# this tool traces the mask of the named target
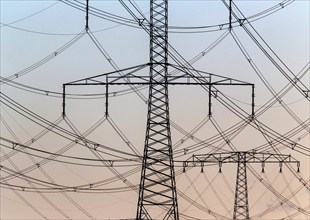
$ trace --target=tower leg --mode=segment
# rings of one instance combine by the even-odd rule
[[[247,183],[246,162],[246,153],[244,152],[239,152],[238,155],[238,161],[237,176],[236,181],[235,198],[234,207],[233,220],[249,220],[248,196]]]

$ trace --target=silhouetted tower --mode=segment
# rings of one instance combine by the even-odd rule
[[[200,163],[201,168],[201,172],[204,172],[204,165],[210,163],[219,163],[219,172],[222,173],[222,163],[238,163],[237,172],[236,183],[234,203],[234,207],[233,220],[250,220],[249,213],[248,195],[247,180],[247,176],[246,167],[248,163],[262,163],[262,172],[265,172],[264,168],[266,163],[279,163],[280,169],[280,173],[282,173],[282,167],[284,163],[297,163],[297,172],[299,172],[300,162],[295,159],[290,155],[266,153],[261,152],[249,151],[243,151],[239,152],[235,152],[223,153],[218,153],[204,154],[194,155],[190,158],[183,162],[183,171],[185,172],[187,167],[191,166],[195,166]]]
[[[167,62],[168,56],[167,52],[168,48],[168,0],[150,0],[150,71],[147,125],[141,176],[137,212],[136,219],[153,219],[159,214],[151,215],[154,210],[154,206],[159,206],[165,211],[160,219],[179,219],[178,212],[177,198],[172,149],[170,127],[169,111],[168,88],[168,82],[167,77],[168,71]]]
[[[247,179],[246,166],[246,152],[241,152],[237,154],[238,158],[237,174],[236,183],[235,194],[234,209],[233,220],[249,219],[248,197]]]
[[[209,91],[209,115],[211,115],[211,96],[217,97],[217,89],[214,87],[220,85],[251,86],[252,90],[252,118],[254,115],[254,84],[249,83],[238,80],[185,67],[168,63],[168,0],[150,0],[150,19],[149,23],[144,17],[141,21],[129,8],[122,0],[119,1],[124,7],[150,36],[150,61],[149,63],[118,70],[114,64],[115,71],[110,72],[77,80],[63,84],[63,118],[66,114],[66,88],[69,86],[106,86],[106,117],[108,117],[109,86],[116,85],[126,85],[130,86],[141,85],[149,85],[148,110],[146,132],[140,182],[136,219],[149,219],[178,220],[179,218],[174,168],[171,138],[169,110],[168,85],[198,85]],[[86,28],[87,33],[103,54],[104,50],[96,38],[88,29],[88,3],[87,5]],[[149,75],[144,75],[139,74],[140,70],[149,67]],[[173,69],[177,70],[178,74],[168,75],[168,66]],[[127,180],[123,183],[129,184]]]

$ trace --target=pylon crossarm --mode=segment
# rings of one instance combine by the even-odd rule
[[[132,74],[145,68],[149,66],[149,63],[144,63],[146,64],[142,64],[126,68],[105,73],[96,75],[94,76],[88,77],[73,81],[64,84],[62,84],[66,86],[81,85],[91,85],[87,83],[89,82],[95,82],[102,83],[106,83],[106,77],[110,78],[112,77],[118,79],[126,80],[126,78]],[[99,84],[102,85],[106,85],[104,84]]]
[[[254,84],[242,81],[228,77],[221,76],[211,73],[195,70],[197,72],[201,73],[201,75],[195,75],[190,72],[184,72],[184,69],[179,69],[182,74],[167,75],[169,76],[164,77],[161,75],[155,79],[153,75],[153,80],[150,80],[150,75],[140,75],[136,72],[142,71],[145,67],[152,65],[152,63],[147,63],[119,70],[97,75],[90,77],[84,78],[63,84],[63,86],[101,85],[161,85],[165,84],[172,85],[211,85],[215,86],[218,85],[222,85],[253,86]],[[177,67],[176,65],[166,64],[175,68]],[[187,70],[193,71],[191,68]]]
[[[108,117],[109,86],[114,85],[126,85],[131,86],[135,85],[146,86],[150,86],[154,91],[158,91],[155,86],[164,86],[162,89],[169,85],[192,85],[209,86],[209,115],[211,115],[211,97],[217,97],[217,90],[213,86],[248,86],[252,87],[252,116],[254,116],[254,84],[234,79],[229,77],[225,77],[210,73],[187,68],[179,67],[179,66],[166,63],[153,62],[135,66],[119,70],[97,75],[77,80],[63,84],[63,116],[65,116],[66,109],[66,87],[71,86],[106,86],[106,114]],[[161,75],[163,70],[167,71],[166,67],[170,66],[178,70],[178,74],[168,75]],[[142,71],[145,67],[149,67],[153,70],[153,74],[138,74],[139,71]],[[160,70],[155,69],[156,66],[160,66]],[[200,74],[194,75],[193,71]],[[156,95],[152,98],[156,99]],[[157,106],[158,109],[161,106]]]
[[[188,67],[181,66],[169,63],[168,65],[173,68],[179,72],[184,73],[183,75],[190,78],[197,80],[198,80],[202,83],[206,83],[207,85],[211,84],[218,85],[244,85],[251,86],[255,84],[236,79],[212,73]],[[177,74],[174,75],[177,76]]]
[[[239,152],[218,153],[204,154],[196,154],[198,155],[193,154],[191,157],[186,160],[182,161],[183,165],[183,168],[194,167],[198,165],[213,164],[236,163],[242,162],[247,163],[261,163],[264,169],[265,163],[278,163],[280,167],[280,173],[282,170],[282,165],[285,163],[293,163],[297,164],[297,170],[299,173],[300,162],[293,157],[289,154],[280,154],[265,152],[246,151],[242,152],[243,151]],[[243,155],[242,159],[240,155]]]

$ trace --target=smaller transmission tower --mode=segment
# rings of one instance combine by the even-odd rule
[[[195,167],[198,163],[201,167],[201,171],[203,172],[203,168],[205,164],[210,164],[219,163],[219,172],[223,172],[221,168],[223,163],[238,163],[237,172],[235,193],[234,204],[233,220],[250,220],[249,213],[248,195],[247,180],[247,176],[246,167],[248,163],[262,163],[262,172],[265,173],[264,168],[266,163],[279,163],[281,173],[283,164],[288,163],[297,163],[297,172],[299,172],[300,162],[295,159],[290,155],[278,154],[264,153],[252,151],[242,151],[240,152],[217,153],[194,155],[183,163],[183,171],[185,172],[187,167]]]
[[[236,184],[235,192],[234,211],[233,218],[234,220],[245,219],[249,219],[248,200],[247,180],[246,165],[246,154],[244,151],[243,153],[239,153],[237,154],[238,158],[238,162]]]

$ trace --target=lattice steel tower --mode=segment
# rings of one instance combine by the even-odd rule
[[[136,219],[154,219],[155,217],[162,219],[179,219],[178,211],[176,187],[174,169],[170,129],[169,108],[167,76],[168,72],[167,64],[168,54],[168,0],[150,0],[150,7],[150,80],[148,104],[148,110],[146,134],[140,184],[137,212]],[[163,210],[160,218],[157,213],[153,214],[157,205]]]
[[[150,0],[150,21],[145,21],[148,19],[139,19],[122,0],[118,0],[150,36],[150,61],[149,63],[119,70],[114,65],[115,71],[85,78],[63,84],[63,116],[66,116],[66,88],[69,86],[106,86],[106,117],[108,117],[109,86],[116,85],[149,85],[148,109],[146,133],[139,190],[136,218],[137,220],[144,219],[150,220],[154,219],[173,220],[179,220],[175,177],[170,127],[168,89],[168,85],[198,85],[209,91],[209,115],[211,115],[211,100],[213,93],[219,91],[214,87],[218,85],[252,86],[252,117],[254,114],[254,84],[214,74],[212,74],[177,65],[168,64],[168,0]],[[101,52],[105,52],[91,33],[88,34]],[[144,75],[138,74],[139,70],[149,67],[149,75]],[[173,69],[177,70],[178,74],[168,75],[168,66]],[[86,30],[88,30],[88,3],[87,5]]]
[[[183,162],[183,172],[185,172],[187,167],[194,167],[198,164],[202,165],[201,166],[201,172],[204,172],[204,164],[213,164],[218,163],[220,168],[219,167],[219,172],[222,173],[222,164],[227,163],[238,163],[237,171],[236,184],[234,204],[233,220],[250,220],[249,211],[248,195],[247,180],[247,172],[246,170],[247,164],[252,163],[256,164],[258,163],[262,164],[262,173],[265,173],[264,168],[266,163],[278,163],[280,167],[280,173],[282,173],[282,168],[283,164],[293,163],[297,164],[297,172],[299,172],[300,162],[290,155],[281,154],[277,153],[268,153],[252,151],[232,151],[234,152],[204,154],[194,155],[187,160]]]
[[[246,162],[247,164],[246,158],[247,154],[246,152],[242,152],[237,154],[238,159],[237,162],[238,163],[237,170],[236,187],[235,192],[234,211],[233,216],[233,220],[249,220],[248,195],[247,181]]]

